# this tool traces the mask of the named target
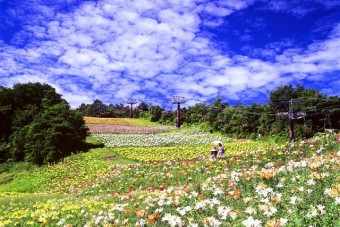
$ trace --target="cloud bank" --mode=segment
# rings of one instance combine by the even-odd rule
[[[167,106],[171,103],[173,94],[184,96],[189,100],[209,101],[221,96],[224,100],[261,99],[278,86],[289,83],[317,85],[320,91],[332,95],[340,95],[337,89],[340,85],[338,74],[340,70],[340,23],[334,25],[331,33],[323,40],[317,40],[304,48],[284,47],[283,43],[274,43],[262,49],[254,50],[247,55],[232,54],[219,48],[219,43],[213,42],[206,30],[212,29],[226,23],[230,15],[251,6],[256,1],[251,1],[161,0],[117,0],[83,1],[70,0],[65,2],[63,7],[47,0],[43,5],[38,1],[32,1],[21,6],[15,5],[7,10],[6,18],[9,26],[11,21],[20,21],[20,28],[8,42],[0,41],[0,85],[9,87],[16,83],[39,82],[51,84],[73,107],[77,107],[82,103],[92,103],[96,98],[108,103],[126,103],[127,98],[133,97],[140,101]],[[332,1],[325,1],[325,7],[332,7]],[[276,10],[275,6],[269,4],[266,10]],[[299,8],[300,16],[312,8],[303,12]],[[285,5],[284,1],[276,4]]]

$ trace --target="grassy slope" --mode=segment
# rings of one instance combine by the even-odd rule
[[[86,201],[87,196],[78,197],[67,193],[69,188],[73,186],[74,183],[82,183],[81,179],[85,179],[83,181],[84,185],[91,179],[100,174],[105,172],[106,169],[113,164],[121,164],[130,163],[134,161],[119,157],[113,149],[105,148],[90,149],[88,153],[81,153],[75,154],[67,158],[58,164],[40,167],[31,166],[26,163],[19,163],[0,175],[0,211],[2,207],[10,206],[14,203],[20,203],[25,204],[26,207],[34,207],[38,202],[42,205],[45,201],[51,203],[57,201],[69,201],[71,207],[73,201],[80,200]],[[88,142],[97,143],[93,137],[88,138]],[[338,151],[339,149],[339,144],[332,149]],[[13,192],[13,196],[6,197],[10,192]]]
[[[96,148],[90,150],[86,153],[81,153],[75,154],[58,163],[58,164],[39,167],[26,163],[19,163],[3,165],[0,169],[0,192],[12,192],[29,193],[55,191],[60,190],[55,184],[65,187],[69,187],[72,183],[73,178],[75,182],[79,178],[83,177],[88,178],[96,176],[106,169],[109,165],[116,164],[121,164],[132,163],[135,161],[120,157],[113,149],[105,148]],[[131,126],[154,126],[160,124],[141,119],[119,118],[105,118],[85,117],[84,119],[86,124],[105,124]],[[86,139],[88,143],[96,144],[100,143],[95,138],[90,137]],[[80,171],[76,169],[81,167],[88,170],[82,173],[88,176],[83,176],[77,175]],[[68,172],[65,171],[65,165],[68,165]],[[59,179],[61,178],[66,180]]]
[[[44,192],[60,190],[57,185],[68,187],[72,185],[73,179],[85,177],[86,179],[94,176],[105,170],[109,165],[116,164],[124,164],[134,162],[134,161],[118,157],[117,153],[111,149],[103,147],[105,148],[98,148],[92,149],[85,153],[81,153],[75,154],[54,165],[50,165],[39,167],[24,163],[17,163],[12,166],[6,171],[0,174],[0,192],[19,192],[23,193]],[[88,143],[97,143],[94,138],[89,137],[87,140]],[[77,175],[81,172],[88,176]],[[80,171],[79,168],[83,168],[87,171]],[[69,168],[65,168],[66,165]]]
[[[5,167],[0,168],[0,193],[8,192],[29,193],[37,193],[53,191],[60,191],[60,187],[69,188],[72,183],[79,181],[78,178],[84,178],[87,180],[98,175],[106,169],[109,165],[116,164],[121,164],[132,163],[136,161],[121,157],[112,149],[104,147],[106,148],[99,148],[91,149],[86,153],[81,153],[75,154],[56,164],[39,167],[26,163],[20,163],[10,164]],[[86,124],[105,124],[129,126],[155,126],[160,124],[141,119],[119,118],[105,118],[85,117],[84,119]],[[87,143],[94,144],[99,144],[99,141],[92,137],[87,137]],[[86,171],[77,170],[83,167]],[[167,132],[171,134],[175,132]],[[85,174],[87,176],[81,176]]]

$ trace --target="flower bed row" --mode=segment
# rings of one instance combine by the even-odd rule
[[[165,126],[123,126],[119,125],[99,124],[90,124],[86,126],[89,128],[89,132],[92,133],[107,133],[128,134],[150,134],[163,132],[168,131],[173,129],[173,127]]]
[[[146,120],[141,119],[127,118],[107,118],[89,117],[84,117],[85,124],[106,124],[111,125],[130,126],[154,126],[157,124]]]
[[[220,140],[220,137],[217,137],[211,134],[202,133],[192,134],[187,134],[185,131],[176,133],[164,133],[144,135],[142,134],[125,134],[105,133],[101,133],[93,134],[92,136],[97,139],[103,143],[108,147],[128,147],[133,146],[137,147],[164,146],[177,146],[182,145],[187,146],[203,144],[211,144],[212,141],[216,140]]]

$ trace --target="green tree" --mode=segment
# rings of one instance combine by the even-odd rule
[[[24,133],[24,140],[25,160],[40,164],[52,162],[59,160],[64,157],[69,155],[81,147],[87,133],[87,130],[82,117],[75,112],[70,110],[68,105],[62,103],[47,107],[36,117],[34,121],[23,129]],[[16,147],[15,142],[12,146]]]
[[[209,108],[206,104],[200,103],[198,103],[193,106],[188,108],[185,121],[189,124],[199,123],[203,122],[208,118]]]
[[[224,101],[220,98],[217,98],[210,106],[209,115],[208,113],[209,123],[215,131],[216,130],[220,131],[223,127],[224,120],[223,111],[228,105],[229,107],[228,103],[222,102]]]
[[[0,146],[1,157],[0,161],[3,162],[10,158],[17,161],[27,160],[39,164],[50,162],[54,162],[76,150],[82,146],[87,134],[87,130],[82,116],[70,108],[66,101],[61,98],[61,95],[57,94],[51,86],[44,84],[32,83],[26,84],[17,84],[11,89],[4,88],[0,89],[0,115],[5,117],[8,122],[4,126],[0,127],[0,131],[2,146]]]
[[[151,115],[151,121],[153,122],[157,122],[161,119],[162,115],[162,113],[164,110],[165,109],[157,105],[155,106],[153,106],[149,107],[149,112]]]

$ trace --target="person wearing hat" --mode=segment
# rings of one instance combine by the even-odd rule
[[[211,149],[211,156],[212,160],[215,160],[217,155],[218,150],[217,150],[215,146]]]

